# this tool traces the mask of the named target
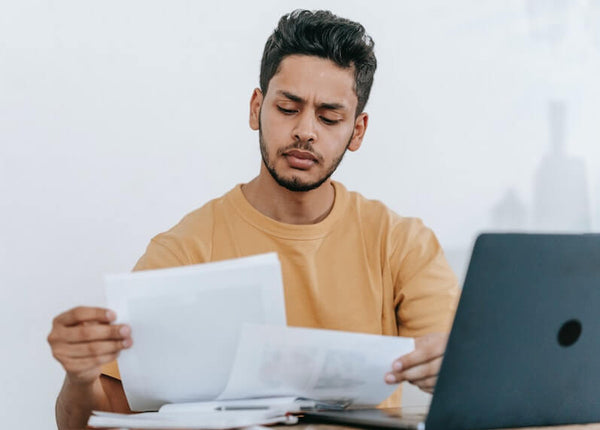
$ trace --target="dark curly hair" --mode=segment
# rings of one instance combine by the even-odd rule
[[[277,73],[280,63],[285,57],[296,54],[315,56],[328,59],[334,62],[342,68],[354,67],[354,75],[355,81],[354,90],[358,100],[356,116],[363,111],[369,96],[377,63],[374,51],[374,43],[361,24],[335,15],[328,11],[312,11],[299,9],[281,17],[277,27],[266,42],[261,62],[260,77],[260,86],[262,93],[266,94],[270,80]]]

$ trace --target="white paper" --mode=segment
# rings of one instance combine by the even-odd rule
[[[277,396],[297,396],[323,401],[374,406],[387,398],[398,386],[384,383],[384,375],[390,371],[393,361],[399,357],[414,350],[414,340],[410,338],[351,333],[338,331],[252,324],[244,324],[230,378],[226,388],[219,398],[224,399]]]
[[[88,426],[100,428],[114,428],[118,427],[148,429],[222,429],[237,428],[267,424],[293,424],[297,422],[297,418],[292,416],[286,416],[276,411],[229,411],[194,413],[172,414],[157,412],[152,412],[137,414],[123,414],[94,411],[88,422]]]
[[[106,276],[106,291],[108,306],[117,313],[119,323],[128,323],[132,329],[133,347],[121,352],[118,363],[125,392],[132,411],[157,410],[162,404],[214,399],[222,392],[228,380],[242,324],[246,322],[263,323],[286,326],[285,309],[280,265],[276,253],[198,265]]]

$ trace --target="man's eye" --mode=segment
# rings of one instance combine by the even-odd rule
[[[340,120],[336,120],[330,119],[322,116],[320,117],[323,122],[328,125],[333,125],[338,123],[339,121]]]
[[[286,109],[280,106],[277,106],[278,110],[283,113],[286,114],[292,114],[296,112],[296,110],[290,109]]]

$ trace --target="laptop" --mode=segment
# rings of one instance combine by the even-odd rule
[[[507,428],[600,422],[600,234],[482,234],[476,240],[449,340],[428,414],[414,414],[401,408],[393,410],[374,410],[321,411],[307,414],[307,419],[371,427],[438,430]]]

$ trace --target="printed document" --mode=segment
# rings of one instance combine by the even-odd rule
[[[288,414],[300,412],[306,407],[348,407],[375,406],[391,394],[397,386],[384,384],[383,376],[389,369],[394,359],[413,350],[414,343],[413,339],[324,330],[253,324],[244,324],[227,387],[217,400],[201,402],[166,404],[157,412],[132,415],[97,412],[90,418],[89,425],[104,428],[117,427],[154,428],[220,429],[272,423],[291,424],[297,422],[297,417]]]
[[[414,349],[414,340],[410,338],[364,334],[327,330],[250,324],[244,324],[229,382],[219,399],[236,399],[262,397],[277,397],[296,396],[344,406],[375,406],[389,396],[398,387],[384,383],[384,376],[391,368],[392,362],[400,356],[410,352]]]
[[[118,314],[118,322],[132,325],[133,346],[121,352],[118,363],[125,392],[131,409],[135,411],[155,411],[161,408],[162,420],[171,414],[192,413],[204,418],[213,412],[240,409],[268,409],[284,413],[324,404],[337,407],[356,406],[375,406],[389,396],[397,386],[385,384],[384,376],[396,358],[414,350],[414,339],[286,326],[281,268],[276,253],[262,255],[198,265],[106,276],[106,290],[109,307]],[[144,419],[153,419],[154,415],[143,415]]]
[[[117,322],[130,324],[132,330],[133,346],[121,352],[118,363],[124,388],[130,407],[135,411],[156,410],[165,403],[208,400],[218,397],[226,386],[235,355],[242,324],[248,322],[285,326],[286,322],[280,263],[275,253],[211,263],[106,276],[107,305],[117,313]]]

